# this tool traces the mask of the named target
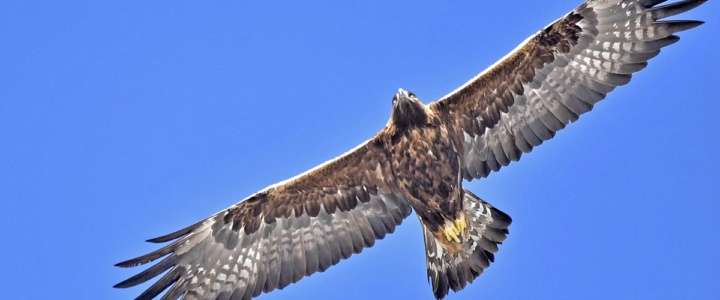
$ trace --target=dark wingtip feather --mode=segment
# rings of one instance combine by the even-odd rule
[[[189,233],[203,223],[203,221],[201,221],[174,232],[158,237],[146,240],[146,242],[157,243],[161,243],[170,241],[176,239],[185,235]]]
[[[134,266],[129,264],[129,260],[126,261],[122,261],[124,262],[117,263],[113,266],[118,267],[127,268],[132,267]]]
[[[666,0],[642,0],[638,3],[642,6],[646,8],[649,8],[661,3],[668,1]]]
[[[117,263],[114,265],[115,267],[128,268],[134,267],[140,265],[144,263],[142,259],[145,256],[141,256],[139,257],[138,257]]]
[[[165,247],[159,249],[150,253],[134,258],[115,264],[116,267],[128,268],[148,263],[164,256],[174,251],[174,243]]]
[[[162,261],[135,275],[119,283],[114,286],[116,288],[125,288],[135,286],[143,283],[153,278],[168,269],[174,266],[175,262],[172,255]]]
[[[676,35],[671,35],[665,38],[653,41],[647,42],[646,43],[648,46],[653,48],[660,49],[667,46],[677,43],[680,39],[680,37]]]
[[[151,300],[163,291],[168,287],[180,279],[183,270],[179,268],[174,268],[151,286],[151,287],[144,291],[141,295],[136,298],[136,300]],[[165,297],[162,298],[165,299]]]
[[[656,22],[667,26],[667,30],[673,34],[675,33],[684,31],[695,28],[705,23],[704,21],[690,20],[671,20],[673,21],[668,21]]]
[[[651,8],[650,10],[655,18],[660,19],[665,18],[683,13],[695,8],[705,3],[708,0],[686,0],[662,6],[656,7]]]
[[[127,279],[123,281],[114,285],[113,288],[127,288],[135,286],[137,284],[133,284],[128,280],[130,279]]]

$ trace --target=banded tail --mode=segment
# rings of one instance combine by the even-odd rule
[[[462,289],[480,275],[494,260],[494,255],[498,250],[498,244],[505,240],[509,232],[508,228],[512,220],[508,215],[484,201],[468,190],[464,190],[464,203],[469,219],[469,239],[464,243],[463,250],[456,253],[452,253],[444,249],[429,229],[423,225],[423,229],[426,249],[427,271],[428,278],[432,285],[434,295],[438,299],[443,299],[451,288],[455,292]]]

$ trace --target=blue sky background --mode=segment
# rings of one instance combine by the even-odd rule
[[[399,86],[411,90],[427,103],[441,97],[493,63],[530,35],[578,5],[580,1],[559,1],[530,4],[524,1],[336,1],[200,3],[138,2],[84,3],[15,1],[0,4],[0,213],[2,270],[0,284],[5,299],[129,299],[147,287],[119,290],[110,286],[142,270],[113,268],[113,264],[158,248],[144,241],[198,221],[275,182],[291,177],[354,147],[380,130],[389,118],[391,98]],[[627,86],[618,89],[588,114],[516,164],[465,186],[513,217],[511,233],[492,266],[473,285],[447,299],[720,299],[720,201],[718,113],[720,5],[712,0],[682,18],[706,20],[708,24],[683,34],[681,42],[668,48]],[[412,215],[394,234],[346,262],[261,299],[432,299],[426,279],[423,242],[417,218]]]

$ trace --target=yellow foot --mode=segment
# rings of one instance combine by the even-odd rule
[[[460,237],[465,231],[467,227],[467,223],[464,214],[461,217],[451,223],[446,223],[443,229],[443,233],[445,237],[448,241],[454,241],[460,244],[461,240]]]
[[[465,218],[463,214],[460,218],[454,221],[454,224],[460,233],[464,233],[464,232],[467,227],[467,223]]]

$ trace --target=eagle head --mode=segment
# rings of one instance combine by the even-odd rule
[[[427,107],[423,104],[420,101],[414,93],[400,88],[393,98],[392,101],[393,109],[392,107],[391,123],[396,126],[403,127],[417,125],[423,125],[429,123],[429,113]]]

